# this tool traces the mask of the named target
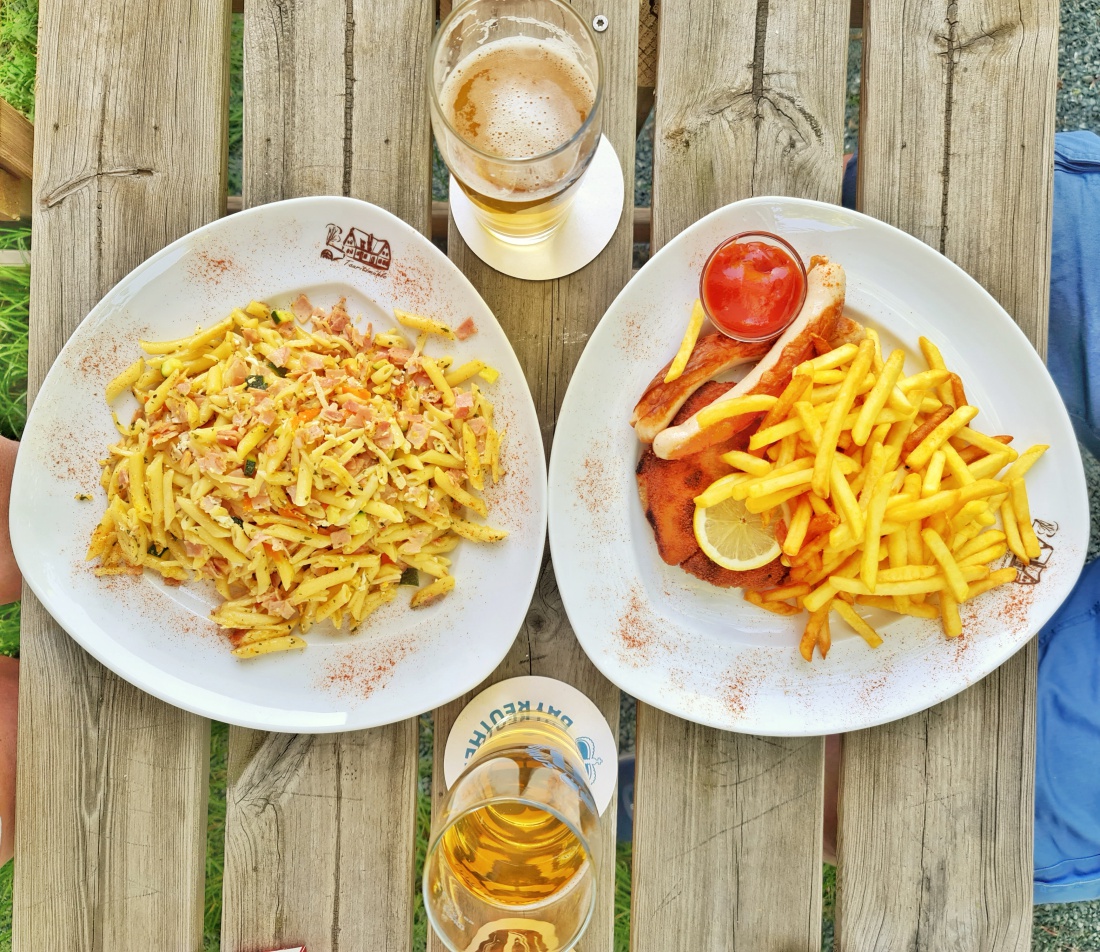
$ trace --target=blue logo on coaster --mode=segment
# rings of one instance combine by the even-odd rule
[[[594,741],[588,737],[576,738],[576,743],[583,759],[586,773],[590,783],[595,783],[597,774],[596,767],[602,765],[603,759],[595,757],[596,746]]]

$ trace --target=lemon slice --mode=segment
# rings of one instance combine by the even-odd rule
[[[762,524],[760,515],[748,511],[743,501],[730,498],[708,507],[696,507],[693,523],[694,535],[704,553],[719,566],[734,571],[746,571],[762,567],[781,555],[781,548],[772,530]]]

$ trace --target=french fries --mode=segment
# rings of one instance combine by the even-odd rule
[[[747,396],[698,415],[704,429],[733,414],[766,412],[749,440],[748,452],[730,451],[721,458],[734,470],[698,494],[695,504],[709,506],[729,497],[740,499],[767,523],[783,520],[780,559],[789,569],[788,578],[770,591],[745,593],[746,601],[781,615],[810,613],[798,649],[807,661],[830,650],[830,616],[835,613],[872,648],[882,644],[882,637],[856,609],[862,606],[930,620],[939,619],[946,637],[958,638],[965,629],[959,606],[1017,577],[1015,567],[993,568],[1010,552],[1024,565],[1041,554],[1033,527],[1024,476],[1049,447],[1039,444],[1020,452],[1009,446],[1011,436],[988,436],[972,426],[980,408],[968,402],[962,378],[948,368],[937,345],[922,337],[919,345],[928,367],[906,375],[904,351],[880,354],[877,335],[869,334],[858,346],[849,342],[799,365],[779,397]]]
[[[681,376],[694,349],[705,317],[705,313],[701,301],[697,299],[694,304],[687,328],[679,348],[664,379],[664,383],[670,383]]]

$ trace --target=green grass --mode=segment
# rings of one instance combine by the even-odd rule
[[[37,0],[3,0],[0,4],[0,96],[33,121],[37,34]]]
[[[228,725],[213,720],[211,727],[210,794],[208,803],[206,876],[204,902],[204,952],[220,952],[220,942],[227,778]]]
[[[228,194],[237,195],[242,193],[243,96],[243,39],[244,19],[242,14],[233,14],[231,26],[230,68],[230,82],[228,116]]]
[[[0,434],[15,439],[21,435],[26,418],[26,388],[27,384],[29,285],[29,267],[0,267]],[[0,249],[6,244],[18,246],[23,243],[23,231],[11,229],[0,233]]]

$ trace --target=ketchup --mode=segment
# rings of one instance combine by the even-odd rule
[[[803,302],[805,294],[805,276],[801,264],[783,247],[745,235],[728,241],[716,249],[705,266],[701,281],[701,299],[708,316],[718,327],[736,338],[751,341],[765,340],[778,335],[795,317]]]

